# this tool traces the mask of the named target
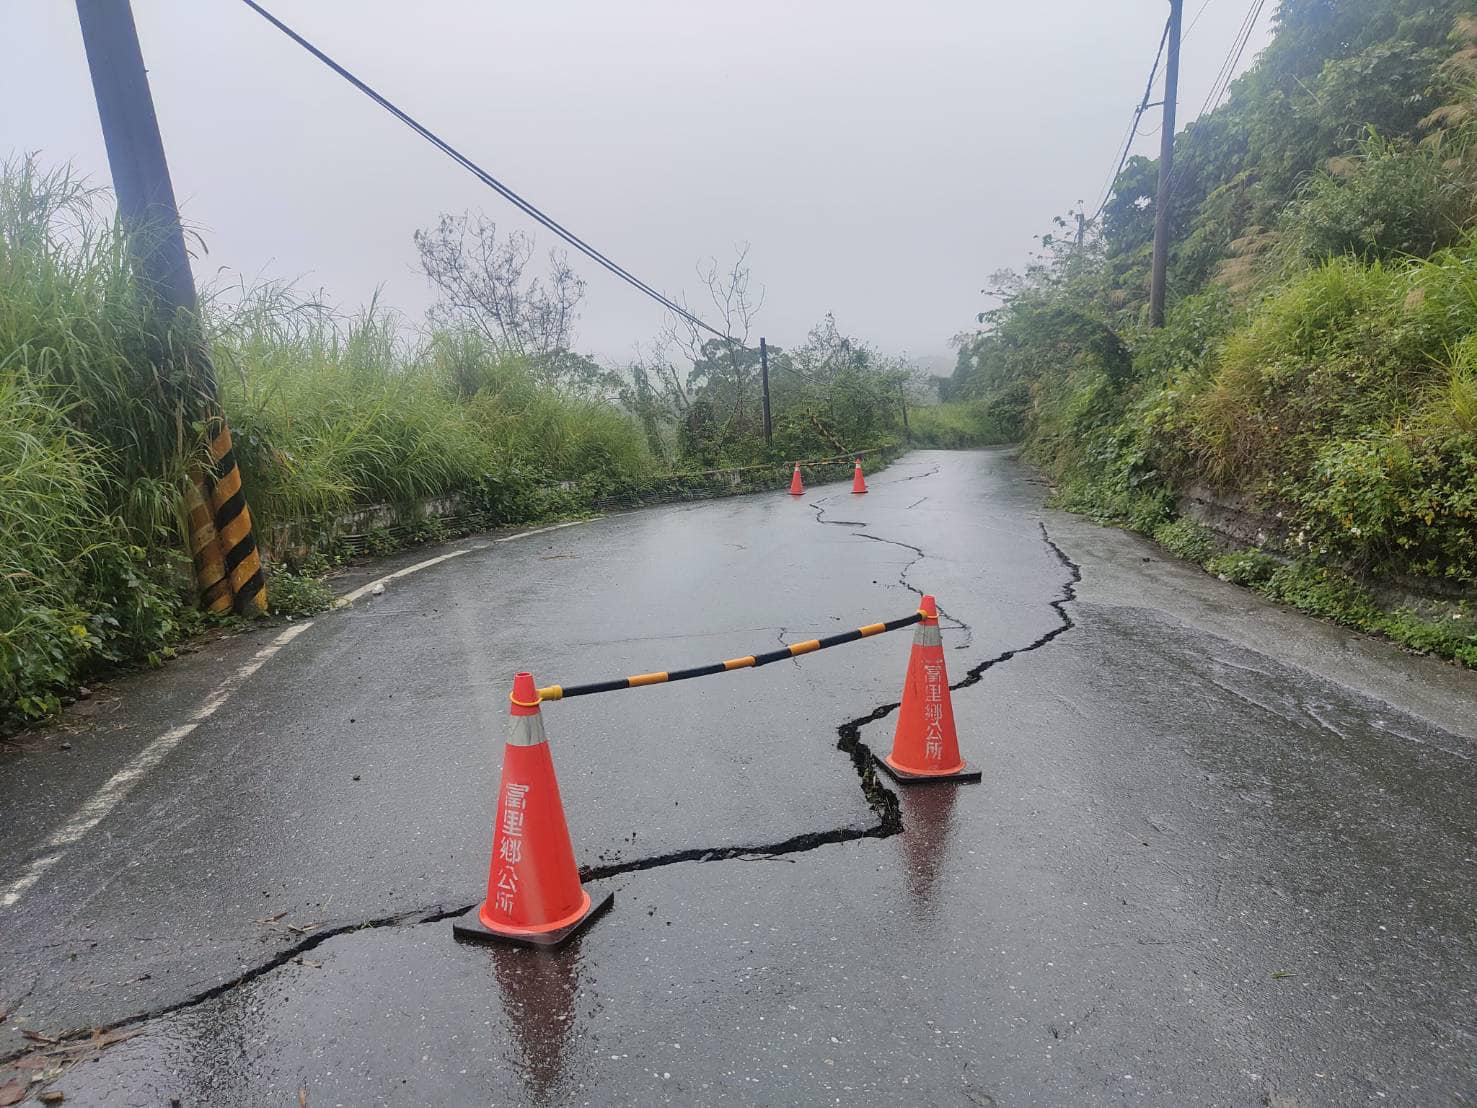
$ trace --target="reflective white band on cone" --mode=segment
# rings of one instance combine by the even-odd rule
[[[514,746],[534,746],[547,742],[541,712],[530,715],[510,715],[507,739],[507,744]]]

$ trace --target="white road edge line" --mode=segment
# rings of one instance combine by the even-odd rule
[[[306,621],[283,630],[244,665],[224,680],[204,703],[194,710],[186,722],[165,732],[150,743],[129,763],[117,772],[58,829],[51,834],[42,846],[47,853],[31,862],[23,874],[0,893],[0,909],[12,906],[63,856],[65,848],[74,844],[89,832],[125,798],[143,775],[158,764],[202,723],[213,715],[235,690],[292,640],[310,628],[314,621]]]
[[[334,608],[347,607],[371,592],[377,587],[387,585],[396,580],[430,567],[473,552],[488,549],[491,545],[513,541],[589,522],[588,520],[574,520],[504,536],[485,543],[478,543],[425,560],[371,581],[337,598],[334,603]]]
[[[213,715],[237,689],[291,641],[309,629],[315,621],[309,620],[283,630],[238,670],[226,678],[204,702],[192,712],[186,722],[161,734],[104,784],[64,825],[50,835],[41,848],[47,852],[32,861],[19,878],[8,884],[0,895],[0,908],[11,908],[63,855],[66,848],[76,843],[106,817],[128,794],[144,774],[156,766],[203,723]],[[340,598],[334,607],[347,606],[376,587],[471,552],[489,548],[494,543],[508,542],[588,522],[575,520],[505,536],[488,542],[473,545],[416,563],[364,585]]]

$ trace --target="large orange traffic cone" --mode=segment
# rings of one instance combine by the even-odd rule
[[[802,480],[800,466],[798,461],[794,467],[791,484],[790,485],[789,494],[793,496],[801,496],[804,492],[804,488]]]
[[[960,757],[936,602],[932,595],[924,595],[920,603],[921,620],[915,633],[890,755],[877,759],[879,766],[899,783],[949,780],[959,782],[980,781],[983,773]]]
[[[858,457],[855,462],[852,492],[854,494],[864,494],[868,492],[864,477],[860,458]]]
[[[456,937],[552,947],[563,943],[613,903],[613,892],[595,901],[581,885],[539,708],[539,696],[530,673],[519,673],[515,677],[495,822],[486,899],[479,908],[453,921]]]

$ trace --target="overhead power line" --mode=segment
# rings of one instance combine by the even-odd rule
[[[1170,24],[1166,21],[1160,44],[1146,84],[1145,91],[1133,115],[1126,139],[1122,145],[1122,151],[1116,167],[1110,175],[1101,201],[1090,221],[1096,221],[1105,209],[1108,202],[1112,195],[1113,186],[1128,160],[1134,139],[1139,135],[1137,129],[1143,115],[1150,105],[1150,98],[1160,63],[1163,59],[1165,47],[1168,39]]]
[[[1217,107],[1227,91],[1267,0],[1253,0],[1229,49],[1200,113],[1202,117]]]
[[[242,0],[243,3],[388,112],[466,169],[505,199],[581,253],[687,322],[720,338],[727,339],[731,337],[706,322],[635,276],[574,234],[393,103],[253,0]]]
[[[1188,26],[1185,31],[1182,37],[1182,42],[1188,39],[1208,7],[1212,0],[1203,0],[1203,2]]]

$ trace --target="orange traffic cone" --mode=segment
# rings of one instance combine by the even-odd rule
[[[852,492],[854,494],[865,494],[868,490],[865,481],[861,464],[860,458],[856,458],[855,465]]]
[[[960,757],[936,602],[932,595],[924,595],[919,605],[922,619],[915,632],[891,753],[878,761],[879,766],[899,783],[947,780],[961,782],[980,781],[983,773]]]
[[[798,496],[803,495],[804,491],[799,462],[795,464],[789,491],[789,495]]]
[[[613,892],[595,901],[581,885],[540,713],[538,693],[530,673],[519,673],[515,677],[495,822],[486,899],[479,908],[453,921],[453,933],[460,938],[511,942],[544,947],[560,945],[612,904]]]

